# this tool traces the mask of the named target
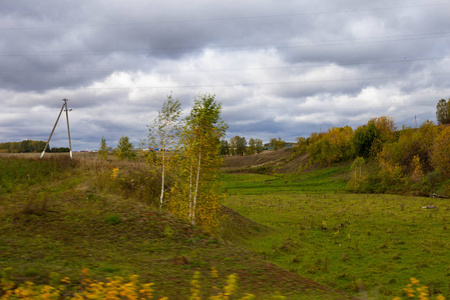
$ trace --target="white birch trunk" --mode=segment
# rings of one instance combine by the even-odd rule
[[[164,150],[166,145],[167,125],[166,123],[165,125],[164,132],[161,145],[162,147],[160,150],[160,152],[162,148],[162,158],[161,181],[161,186],[160,205],[160,209],[162,209],[164,201],[164,195],[165,175],[165,152]]]
[[[164,190],[165,180],[165,153],[163,150],[162,159],[162,170],[161,187],[160,204],[160,209],[164,208],[163,207],[164,199],[164,194],[165,188]]]
[[[196,210],[197,197],[198,191],[199,179],[201,168],[201,156],[202,154],[200,150],[198,160],[198,165],[196,177],[196,185],[193,200],[192,220],[192,224],[195,225],[196,223],[196,218],[195,214]]]
[[[193,208],[192,201],[192,185],[193,171],[193,167],[192,158],[191,160],[190,168],[189,183],[189,222],[192,222],[192,206]]]
[[[162,172],[161,182],[161,186],[160,205],[160,209],[164,208],[163,207],[164,202],[165,184],[165,163],[166,165],[165,158],[165,149],[167,145],[168,126],[167,121],[164,128],[164,132],[162,142],[162,167],[161,174]]]

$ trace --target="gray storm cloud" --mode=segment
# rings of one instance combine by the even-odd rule
[[[384,115],[394,117],[398,124],[414,125],[414,121],[435,120],[435,107],[438,99],[450,97],[450,29],[450,2],[406,1],[258,1],[197,1],[193,4],[179,1],[47,1],[40,3],[19,0],[0,2],[0,142],[33,139],[46,140],[62,104],[61,99],[69,98],[71,126],[75,149],[98,149],[101,137],[105,137],[110,145],[114,145],[122,135],[128,135],[135,144],[146,137],[147,128],[169,93],[180,100],[187,115],[197,92],[212,93],[223,105],[223,118],[229,125],[228,138],[237,135],[267,140],[279,136],[288,141],[329,127],[349,125],[353,127],[364,124],[370,118]],[[55,131],[54,146],[66,146],[66,131]]]

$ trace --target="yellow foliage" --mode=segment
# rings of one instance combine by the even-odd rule
[[[47,299],[45,300],[59,299],[60,294],[59,290],[53,287],[46,285],[38,286],[31,282],[27,281],[26,283],[14,289],[8,290],[6,292],[0,299],[2,300],[13,299]]]
[[[115,178],[116,180],[118,176],[119,168],[117,167],[113,169],[112,172],[111,178],[115,180]]]
[[[65,291],[65,293],[61,294],[71,282],[67,276],[60,281],[65,284],[60,290],[48,285],[36,285],[32,282],[27,282],[15,288],[11,287],[5,290],[5,294],[0,299],[1,300],[15,300],[19,299],[38,300],[54,300],[61,299],[80,300],[93,299],[123,300],[121,299],[136,300],[153,299],[154,283],[141,283],[138,275],[132,275],[127,278],[119,277],[108,278],[106,282],[91,280],[88,269],[81,270],[82,280],[81,285],[74,294],[70,295],[70,291]],[[232,274],[227,277],[226,284],[223,288],[223,290],[219,290],[217,295],[213,295],[208,298],[210,300],[229,300],[237,291],[237,284],[238,278],[236,274]],[[189,300],[202,300],[200,280],[201,280],[201,273],[196,271],[192,279]],[[255,299],[255,295],[247,294],[238,300],[248,300]],[[169,300],[169,297],[163,297],[158,300]],[[213,269],[215,277],[217,271]]]
[[[407,298],[410,298],[422,300],[430,300],[432,299],[429,293],[428,287],[421,285],[419,281],[415,278],[411,278],[409,283],[403,290],[403,291]],[[443,296],[439,294],[433,299],[440,300],[444,300],[447,299]],[[397,297],[396,297],[392,299],[395,300],[400,300],[403,298]]]
[[[383,142],[389,142],[394,140],[395,138],[395,132],[397,129],[395,125],[395,121],[394,118],[390,117],[383,116],[376,118],[370,120],[374,122],[374,123],[377,130],[380,136],[380,140]]]
[[[177,179],[172,188],[169,204],[169,210],[178,216],[187,220],[194,225],[198,224],[208,231],[214,231],[219,225],[218,210],[222,196],[218,192],[217,180],[222,162],[222,157],[220,154],[220,140],[223,136],[227,126],[220,118],[221,105],[215,101],[214,96],[206,95],[199,95],[195,102],[190,115],[187,119],[183,130],[181,136],[182,151],[178,153],[176,161],[177,165]]]
[[[307,140],[307,145],[306,150],[311,156],[313,161],[318,162],[333,163],[348,159],[353,156],[353,149],[351,145],[351,141],[353,136],[353,129],[347,126],[342,128],[336,127],[331,128],[325,133],[313,133]]]
[[[443,175],[450,176],[450,127],[447,127],[441,131],[434,141],[431,157],[432,164],[434,168],[440,171]]]

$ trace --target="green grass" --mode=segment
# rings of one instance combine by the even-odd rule
[[[291,299],[334,299],[347,297],[316,283],[311,282],[269,263],[242,247],[212,235],[173,217],[169,213],[156,210],[150,206],[154,182],[145,171],[146,167],[136,162],[130,163],[87,161],[77,161],[71,168],[52,167],[59,162],[41,160],[17,160],[10,158],[6,161],[0,159],[3,174],[15,174],[2,177],[0,199],[0,273],[11,268],[8,277],[19,283],[29,280],[39,284],[54,282],[67,275],[75,285],[81,281],[81,269],[88,268],[93,279],[105,281],[106,277],[138,274],[143,282],[155,282],[156,296],[168,296],[172,299],[188,299],[190,282],[195,271],[201,271],[201,284],[206,295],[213,293],[212,286],[224,287],[226,276],[234,273],[238,275],[239,295],[252,292],[259,299],[269,299],[271,295],[282,294]],[[110,178],[114,167],[119,167],[118,180]],[[213,268],[218,270],[219,278],[213,278],[210,274]],[[34,179],[28,182],[28,174]]]
[[[9,159],[0,157],[0,194],[5,194],[28,188],[35,185],[51,181],[56,179],[63,174],[67,174],[67,172],[74,169],[77,163],[65,157],[59,157],[55,159],[45,159],[39,160],[22,158],[14,159]]]
[[[289,299],[338,299],[347,297],[305,278],[310,278],[322,284],[362,298],[390,299],[399,296],[411,277],[417,278],[434,293],[450,296],[450,236],[449,232],[450,206],[448,200],[388,195],[367,195],[345,194],[348,175],[348,165],[344,164],[297,174],[280,175],[244,174],[240,173],[220,175],[227,196],[224,204],[236,211],[225,210],[221,237],[213,236],[166,213],[153,209],[151,205],[158,196],[157,178],[151,176],[146,166],[138,162],[100,162],[93,159],[87,161],[11,159],[0,159],[0,272],[12,266],[11,276],[18,283],[30,280],[39,283],[47,283],[66,276],[72,278],[74,283],[80,282],[80,269],[89,268],[94,279],[104,280],[108,277],[138,274],[144,282],[155,282],[157,296],[167,295],[174,299],[186,299],[189,294],[189,283],[195,271],[201,271],[204,293],[212,293],[211,286],[224,286],[226,276],[235,272],[239,277],[240,294],[255,293],[258,299],[265,299],[277,294],[285,295]],[[119,168],[117,181],[111,178],[112,169]],[[219,270],[219,278],[210,277],[212,268]],[[421,209],[432,202],[438,209]]]
[[[239,239],[244,246],[254,251],[264,258],[288,270],[351,294],[361,296],[365,293],[378,299],[391,299],[395,296],[402,296],[401,292],[411,277],[418,278],[422,284],[429,286],[432,293],[441,293],[448,297],[450,293],[450,251],[449,253],[450,238],[448,222],[450,218],[450,204],[447,199],[436,199],[389,195],[363,195],[339,193],[346,189],[346,166],[337,166],[313,171],[305,174],[287,175],[223,174],[222,178],[227,196],[225,204],[253,221],[273,229],[264,234],[250,234]],[[435,204],[438,209],[421,209],[431,203]]]
[[[224,192],[228,195],[249,195],[262,194],[295,193],[341,193],[347,190],[347,186],[349,167],[347,163],[341,165],[318,169],[312,171],[296,174],[276,174],[270,175],[258,174],[228,173],[222,174],[220,178],[224,187]]]

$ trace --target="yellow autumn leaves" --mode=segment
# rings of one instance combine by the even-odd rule
[[[438,295],[434,298],[431,297],[429,292],[428,287],[421,285],[419,281],[415,278],[411,278],[409,283],[403,290],[403,291],[406,295],[407,298],[409,298],[421,300],[429,300],[433,299],[440,300],[445,300],[446,298],[440,294]],[[392,300],[400,300],[403,298],[397,297],[396,297]]]
[[[154,298],[155,285],[152,283],[142,283],[139,279],[139,275],[132,275],[127,278],[116,276],[112,278],[108,278],[106,282],[99,281],[91,279],[88,268],[81,271],[82,279],[80,286],[73,286],[70,279],[65,276],[60,282],[61,284],[56,287],[48,285],[37,285],[32,282],[27,282],[14,288],[13,285],[0,285],[5,292],[0,298],[0,300],[26,299],[31,300],[53,300],[62,299],[79,300],[94,299],[119,300],[124,299],[133,300],[150,299],[169,300],[169,297],[164,297]],[[238,288],[237,282],[239,278],[234,274],[228,275],[225,285],[222,289],[213,286],[212,289],[216,291],[216,295],[212,295],[207,298],[202,298],[201,273],[196,271],[190,283],[190,295],[186,295],[186,299],[193,300],[200,300],[204,299],[215,300],[227,300],[236,295]],[[256,299],[254,295],[247,294],[238,300],[247,300]],[[211,269],[211,277],[217,277],[217,270]],[[68,290],[71,285],[73,290]]]

